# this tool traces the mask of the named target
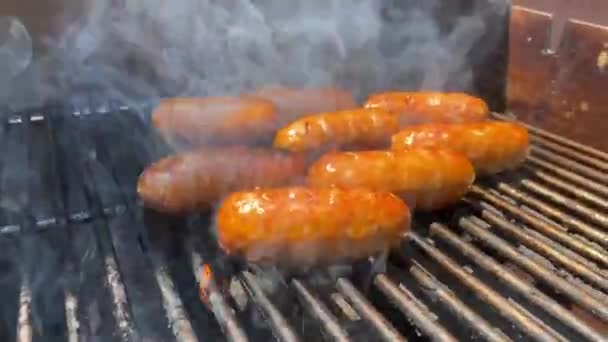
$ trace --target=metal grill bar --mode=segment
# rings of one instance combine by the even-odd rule
[[[17,342],[31,342],[33,333],[31,323],[31,306],[32,296],[27,279],[24,279],[22,283],[21,289],[19,295],[19,307],[18,311],[17,332]]]
[[[445,226],[434,222],[430,227],[430,233],[448,243],[454,247],[465,256],[485,270],[489,272],[501,281],[517,291],[528,300],[552,315],[565,325],[568,326],[587,338],[594,341],[602,340],[603,336],[596,330],[585,322],[581,320],[548,296],[531,285],[522,280],[519,276],[502,266],[490,257],[482,252],[470,243],[465,241],[452,232]]]
[[[598,298],[556,275],[550,270],[518,251],[504,240],[493,234],[487,229],[475,223],[469,218],[463,218],[459,220],[459,226],[463,228],[468,233],[480,239],[482,243],[494,249],[514,263],[536,277],[541,279],[560,293],[566,296],[571,300],[589,310],[603,320],[608,321],[608,307]]]
[[[552,329],[547,327],[532,319],[533,315],[519,305],[514,305],[514,301],[506,299],[498,293],[483,283],[474,276],[463,269],[453,260],[416,233],[411,232],[409,237],[446,270],[457,278],[473,291],[482,300],[495,308],[498,313],[515,324],[527,334],[534,339],[538,341],[555,341],[559,340],[566,341],[564,337]]]
[[[568,247],[580,254],[599,262],[604,266],[608,266],[608,257],[605,253],[590,245],[585,243],[579,239],[574,239],[561,228],[555,225],[549,223],[549,221],[538,217],[522,210],[516,206],[496,196],[479,186],[473,185],[470,190],[470,193],[477,196],[514,216],[533,227],[543,234]]]
[[[575,171],[583,175],[600,182],[600,184],[608,184],[608,175],[605,173],[592,168],[581,164],[561,156],[552,152],[536,146],[531,146],[531,155],[539,157],[571,170]]]
[[[254,275],[246,271],[242,273],[242,279],[250,295],[263,311],[269,320],[274,333],[281,341],[288,342],[297,342],[299,339],[290,325],[272,302],[271,302],[257,282]]]
[[[543,171],[527,165],[524,165],[523,168],[529,171],[535,177],[552,186],[568,193],[577,197],[577,198],[587,202],[603,210],[608,210],[608,201],[601,197],[596,195],[589,191],[576,187],[553,176]],[[608,192],[608,189],[605,190]]]
[[[411,292],[407,290],[403,284],[397,285],[384,274],[378,274],[374,279],[374,284],[389,300],[393,304],[427,336],[433,341],[438,341],[455,342],[458,340],[453,336],[443,327],[437,321],[437,317],[424,306],[420,302]]]
[[[158,285],[161,292],[162,301],[164,306],[171,329],[175,337],[178,342],[197,342],[198,340],[195,334],[190,321],[186,312],[184,309],[182,301],[179,295],[175,289],[175,286],[167,271],[166,266],[158,266],[155,274]]]
[[[198,252],[191,250],[192,267],[193,269],[194,275],[201,289],[205,291],[207,297],[204,301],[206,305],[210,308],[221,327],[223,332],[227,337],[229,341],[238,342],[247,342],[249,339],[236,318],[233,310],[227,303],[224,297],[219,290],[214,278],[202,279],[201,276],[203,273],[203,260],[201,256]]]
[[[593,156],[596,158],[606,161],[608,161],[608,153],[601,151],[589,146],[582,144],[547,131],[519,121],[517,122],[522,125],[528,129],[532,133],[546,139],[551,140]],[[493,116],[501,120],[510,121],[515,121],[510,117],[502,114],[496,113],[492,113]]]
[[[583,162],[593,167],[605,172],[608,171],[608,162],[591,157],[590,157],[572,149],[562,146],[552,142],[547,141],[541,138],[533,137],[532,138],[532,142],[542,146],[548,149],[578,161]]]
[[[546,198],[575,212],[581,216],[602,227],[608,229],[608,216],[598,212],[582,204],[565,197],[564,196],[537,183],[529,180],[521,180],[521,185],[527,189],[532,191]]]
[[[528,233],[524,230],[505,219],[493,213],[489,210],[482,210],[481,217],[498,228],[504,231],[532,249],[538,251],[552,260],[557,262],[565,268],[574,273],[582,277],[593,284],[605,290],[608,289],[608,280],[597,271],[597,267],[594,268],[591,264],[583,262],[585,259],[563,248],[559,249],[555,243],[551,245],[544,241]]]
[[[608,187],[602,184],[584,177],[580,176],[580,175],[551,163],[535,157],[533,156],[528,156],[527,161],[534,165],[534,166],[542,168],[562,177],[576,185],[579,185],[586,188],[589,191],[596,193],[605,197],[608,197]]]
[[[322,327],[324,331],[332,340],[343,342],[351,341],[346,331],[342,329],[337,319],[321,301],[314,295],[297,279],[293,279],[291,282],[292,287],[294,288],[302,304],[313,318],[317,320]]]
[[[115,259],[111,256],[107,256],[103,259],[106,269],[107,284],[108,282],[113,302],[113,313],[120,334],[121,341],[131,341],[135,340],[137,335],[129,310],[129,306],[126,293]]]
[[[471,326],[483,337],[489,341],[512,341],[503,332],[498,329],[493,327],[489,322],[472,310],[463,302],[445,285],[439,281],[429,272],[422,267],[419,263],[415,262],[415,264],[410,268],[410,272],[426,291],[424,293],[437,298],[441,302],[453,313]]]
[[[80,325],[77,315],[78,307],[78,301],[76,297],[71,292],[67,291],[65,293],[65,305],[66,319],[68,334],[68,342],[76,342],[80,341],[79,333],[79,329]]]
[[[576,218],[567,214],[552,206],[527,194],[522,192],[507,184],[502,182],[498,182],[497,187],[498,189],[511,197],[530,206],[551,218],[556,219],[567,227],[572,229],[584,235],[594,241],[604,246],[608,246],[608,234],[595,228]]]
[[[350,302],[361,316],[377,330],[384,341],[391,342],[405,341],[405,339],[372,305],[355,287],[347,278],[339,278],[337,281],[337,288]]]

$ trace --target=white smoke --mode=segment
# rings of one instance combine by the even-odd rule
[[[79,101],[79,97],[93,94],[97,98],[110,98],[124,102],[176,95],[205,95],[236,94],[260,86],[275,84],[299,86],[341,85],[352,89],[360,96],[375,90],[393,88],[416,89],[445,89],[451,81],[464,90],[471,87],[472,57],[477,58],[475,48],[483,38],[483,45],[492,47],[500,37],[487,37],[489,18],[503,16],[507,9],[507,1],[472,1],[476,4],[468,11],[449,4],[462,1],[399,1],[387,11],[388,0],[311,0],[293,1],[271,0],[188,0],[172,1],[150,0],[143,1],[127,0],[125,8],[117,8],[108,0],[90,0],[85,14],[65,25],[61,35],[44,39],[48,51],[33,62],[17,84],[13,85],[10,98],[12,106],[31,105],[57,100]],[[443,28],[437,15],[443,6],[454,12],[449,25]],[[397,19],[386,21],[386,14]]]

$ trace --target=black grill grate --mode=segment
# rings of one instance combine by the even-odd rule
[[[77,111],[59,106],[12,115],[1,127],[0,198],[0,341],[131,341],[276,340],[288,341],[329,339],[341,341],[460,340],[474,337],[494,341],[523,340],[606,340],[608,315],[608,154],[531,127],[534,145],[529,161],[521,170],[478,182],[457,209],[416,218],[416,227],[401,250],[391,255],[385,271],[374,262],[357,264],[350,270],[319,271],[304,277],[280,278],[269,290],[269,270],[250,269],[244,271],[221,257],[211,239],[209,217],[170,218],[144,210],[138,203],[133,187],[138,174],[148,163],[166,152],[148,127],[146,117],[128,108],[107,106],[96,110]],[[213,277],[204,277],[202,265],[210,265]],[[199,282],[205,289],[204,301],[199,298]]]

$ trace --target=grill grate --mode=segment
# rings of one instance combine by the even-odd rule
[[[271,270],[250,269],[243,271],[231,261],[224,259],[210,240],[208,217],[170,218],[142,209],[133,190],[136,178],[144,166],[166,152],[141,115],[129,108],[107,106],[102,109],[81,111],[55,107],[12,115],[1,127],[0,191],[5,195],[0,201],[0,295],[0,341],[125,341],[272,340],[291,341],[323,339],[345,341],[461,340],[473,337],[494,341],[527,340],[604,340],[608,334],[608,195],[608,154],[532,127],[534,147],[526,165],[518,171],[477,182],[457,209],[416,217],[414,231],[400,250],[392,254],[384,270],[375,261],[363,262],[349,270],[318,271],[304,277],[281,277],[269,286]],[[200,299],[199,286],[205,291]]]

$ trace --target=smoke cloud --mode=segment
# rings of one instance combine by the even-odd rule
[[[363,0],[318,0],[296,1],[266,0],[192,0],[172,1],[150,0],[126,0],[124,6],[117,8],[113,1],[90,1],[84,14],[68,21],[59,35],[43,38],[47,51],[30,62],[31,53],[15,53],[15,46],[0,46],[0,58],[10,61],[9,65],[30,65],[9,88],[3,89],[4,97],[13,107],[30,106],[54,100],[71,101],[77,105],[93,94],[96,99],[112,99],[127,103],[166,96],[211,95],[235,94],[265,85],[311,86],[338,85],[351,88],[359,98],[372,91],[393,88],[442,90],[448,88],[470,90],[473,64],[493,49],[502,31],[488,28],[494,18],[503,16],[507,10],[508,1],[399,1]],[[6,81],[15,75],[6,73],[0,76]],[[12,67],[20,73],[23,68]]]

